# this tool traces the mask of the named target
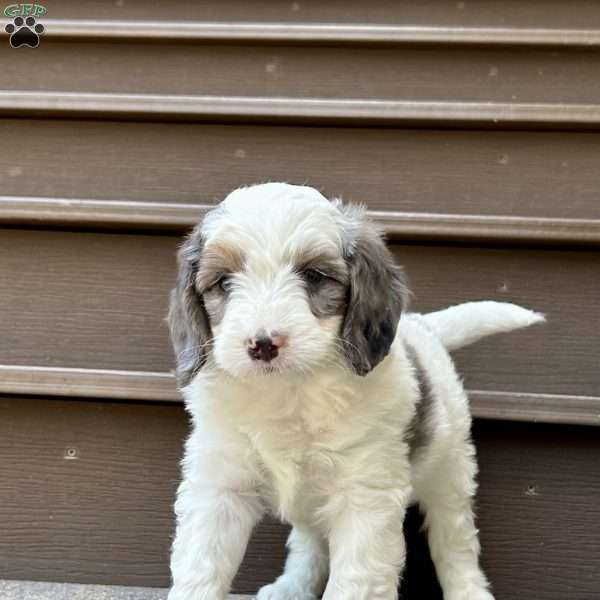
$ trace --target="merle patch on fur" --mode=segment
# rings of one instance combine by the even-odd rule
[[[434,402],[433,391],[426,372],[414,348],[408,344],[405,344],[406,354],[414,369],[417,380],[419,391],[419,398],[416,405],[415,414],[405,434],[405,439],[409,446],[409,456],[412,457],[422,448],[427,446],[431,436],[431,432],[429,424],[431,410]]]
[[[35,48],[39,45],[40,39],[40,35],[44,33],[45,29],[43,25],[36,22],[34,17],[30,16],[25,19],[19,16],[14,19],[13,23],[5,25],[5,30],[10,36],[10,45],[14,48],[25,46]]]
[[[172,342],[176,356],[178,382],[183,386],[188,384],[196,373],[200,370],[207,360],[212,339],[212,330],[202,294],[197,290],[196,283],[204,242],[199,230],[195,230],[185,241],[178,254],[179,270],[176,286],[172,291],[168,319]]]
[[[346,298],[347,296],[346,285],[336,280],[326,277],[318,282],[306,282],[309,305],[312,313],[318,318],[324,318],[338,315],[342,315],[346,307]]]
[[[399,320],[405,305],[408,292],[403,271],[395,262],[376,227],[365,219],[358,225],[354,238],[349,240],[345,256],[348,265],[350,282],[347,294],[347,307],[341,333],[345,352],[356,373],[363,376],[367,374],[386,357],[394,340]]]

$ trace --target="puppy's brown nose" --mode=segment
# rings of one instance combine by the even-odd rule
[[[268,363],[278,355],[278,352],[281,345],[276,343],[277,340],[267,336],[261,336],[250,341],[248,349],[249,356],[254,360],[261,360]]]

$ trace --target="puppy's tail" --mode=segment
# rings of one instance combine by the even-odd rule
[[[450,351],[473,343],[484,337],[494,334],[511,331],[545,321],[544,315],[524,308],[514,304],[491,301],[481,301],[461,304],[442,310],[422,315],[425,324],[438,336],[445,347]]]

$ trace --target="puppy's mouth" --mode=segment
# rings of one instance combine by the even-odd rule
[[[269,376],[268,375],[280,374],[282,370],[281,360],[275,359],[274,361],[268,362],[253,363],[253,367],[252,371],[256,374]]]
[[[247,376],[251,378],[257,378],[262,379],[282,377],[293,377],[299,375],[304,374],[305,370],[294,360],[289,357],[281,355],[270,361],[253,361],[247,365],[245,372],[242,376]]]

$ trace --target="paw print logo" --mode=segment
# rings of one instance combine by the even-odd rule
[[[34,17],[30,16],[25,19],[19,16],[13,19],[13,23],[6,25],[5,30],[10,36],[10,44],[14,49],[23,46],[28,46],[35,49],[39,44],[40,40],[39,36],[46,30],[43,25],[36,22]]]

